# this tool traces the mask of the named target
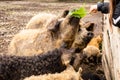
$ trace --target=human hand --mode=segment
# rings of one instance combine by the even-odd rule
[[[89,14],[90,13],[95,13],[99,10],[97,10],[97,5],[94,5],[90,6]]]

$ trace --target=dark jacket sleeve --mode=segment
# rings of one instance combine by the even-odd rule
[[[115,12],[114,10],[113,15],[113,25],[114,25],[120,28],[120,1],[118,0],[116,0]],[[97,4],[97,8],[99,12],[100,11],[105,14],[108,13],[109,13],[109,2],[100,2]]]
[[[98,2],[97,7],[98,11],[100,11],[105,14],[109,13],[109,2]]]
[[[113,24],[118,27],[120,28],[120,0],[117,4],[116,2],[115,12],[114,10],[113,17]]]

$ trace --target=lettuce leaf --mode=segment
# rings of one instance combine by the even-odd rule
[[[73,17],[83,18],[87,13],[86,9],[84,7],[80,7],[79,9],[74,10],[70,12],[70,15],[75,16]]]

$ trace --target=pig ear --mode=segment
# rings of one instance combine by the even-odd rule
[[[62,13],[61,18],[65,18],[69,13],[69,10],[66,10]]]
[[[94,23],[89,23],[87,27],[86,26],[87,31],[93,31],[94,29]]]
[[[55,25],[51,27],[48,27],[48,30],[52,32],[57,32],[59,29],[61,21],[57,21]]]
[[[89,22],[80,21],[80,26],[81,28],[85,28],[89,31],[93,31],[94,27],[94,23],[92,23],[88,21]]]

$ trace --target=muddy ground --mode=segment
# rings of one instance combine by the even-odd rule
[[[0,54],[5,54],[7,53],[7,49],[10,42],[13,36],[21,30],[25,29],[25,27],[27,23],[30,19],[33,16],[39,13],[40,12],[49,12],[54,14],[59,15],[65,10],[67,9],[71,10],[76,8],[80,8],[78,7],[82,6],[82,3],[63,3],[65,2],[61,3],[53,3],[55,2],[49,3],[51,2],[46,3],[40,2],[18,1],[0,1]],[[102,17],[101,13],[95,13],[93,14],[89,14],[85,17],[82,20],[86,22],[90,21],[91,22],[95,23],[95,34],[97,35],[102,32]],[[101,65],[101,64],[100,64],[95,67],[91,67],[94,69],[98,69],[102,70]],[[90,5],[95,4],[93,3],[88,3],[90,4],[85,4],[86,9],[89,10]],[[82,65],[87,67],[84,68],[86,69],[90,67],[91,66],[87,65]],[[103,73],[100,73],[103,74],[99,76],[104,77]],[[103,79],[102,79],[100,80],[105,80]]]

